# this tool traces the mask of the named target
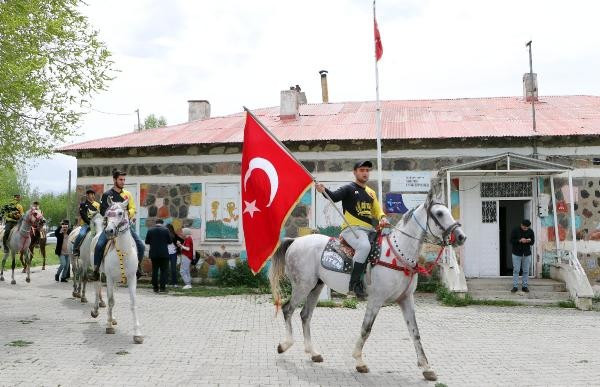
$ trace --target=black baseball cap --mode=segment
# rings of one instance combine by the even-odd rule
[[[89,189],[86,191],[86,195],[89,194],[95,194],[95,191],[91,189]]]
[[[530,220],[526,219],[524,219],[521,223],[523,226],[530,227],[531,225],[531,224]]]
[[[128,174],[125,172],[121,171],[117,169],[114,169],[112,172],[113,179],[117,179],[120,176],[125,176]]]
[[[373,168],[373,165],[371,161],[367,160],[356,162],[353,169],[355,170],[359,168],[364,167]]]

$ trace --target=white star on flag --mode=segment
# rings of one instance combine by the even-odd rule
[[[254,213],[255,212],[260,212],[260,208],[259,210],[256,206],[256,200],[249,202],[244,200],[245,206],[243,213],[249,213],[252,218]]]

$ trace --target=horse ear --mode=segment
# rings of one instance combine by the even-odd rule
[[[437,178],[432,178],[431,181],[431,188],[429,194],[431,196],[431,200],[438,202],[444,202],[443,192],[441,184],[441,179]]]
[[[123,209],[127,209],[128,208],[128,204],[130,199],[129,198],[123,202],[120,203],[120,205],[121,205]]]

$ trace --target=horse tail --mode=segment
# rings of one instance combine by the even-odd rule
[[[277,314],[281,306],[281,293],[280,282],[285,274],[285,256],[289,246],[296,240],[293,238],[284,238],[280,245],[274,254],[271,259],[271,264],[269,272],[269,279],[272,293]]]

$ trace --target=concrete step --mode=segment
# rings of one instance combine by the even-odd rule
[[[475,299],[496,300],[510,300],[520,302],[527,300],[550,300],[556,302],[569,300],[569,294],[566,292],[554,292],[538,291],[531,288],[530,292],[527,293],[520,291],[513,293],[507,290],[469,290],[469,294]]]
[[[488,290],[496,290],[500,291],[505,290],[510,290],[512,287],[512,278],[478,278],[476,279],[467,279],[467,286],[469,291]],[[563,282],[547,279],[529,279],[529,286],[530,290],[534,290],[540,292],[567,292],[566,286]]]

